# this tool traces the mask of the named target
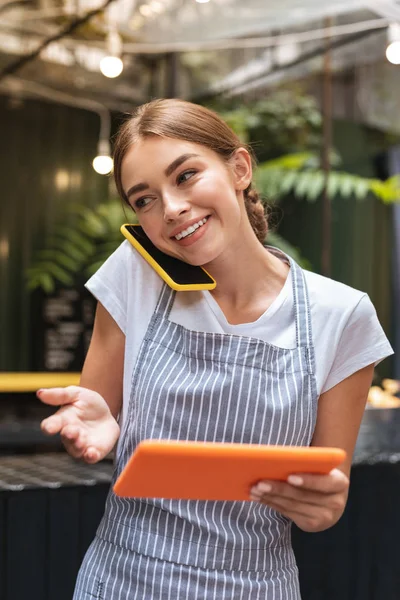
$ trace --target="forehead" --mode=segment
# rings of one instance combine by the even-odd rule
[[[195,154],[208,160],[219,160],[219,156],[213,151],[204,146],[183,140],[153,136],[148,138],[140,139],[129,148],[124,157],[121,167],[121,172],[123,184],[129,179],[135,178],[144,179],[146,174],[153,175],[165,172],[165,170],[175,159],[184,154]]]

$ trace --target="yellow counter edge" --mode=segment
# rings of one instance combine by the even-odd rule
[[[39,388],[58,387],[65,387],[71,385],[79,385],[80,373],[72,372],[0,372],[0,393],[27,392],[36,392]]]

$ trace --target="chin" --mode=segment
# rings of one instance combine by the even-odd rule
[[[204,266],[208,262],[210,261],[205,261],[201,259],[191,259],[189,260],[185,258],[184,261],[194,266]]]
[[[221,252],[214,248],[212,249],[199,249],[190,251],[190,247],[185,249],[180,252],[174,252],[170,250],[162,250],[170,255],[183,261],[194,266],[203,266],[207,264],[211,263],[219,256]]]
[[[195,266],[205,266],[215,261],[219,254],[208,252],[207,253],[203,253],[197,257],[192,257],[194,258],[186,261]]]

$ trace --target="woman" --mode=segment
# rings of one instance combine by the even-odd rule
[[[194,265],[203,265],[218,283],[212,292],[172,292],[126,240],[86,285],[99,300],[93,334],[79,387],[38,391],[41,401],[62,407],[41,426],[49,435],[60,431],[69,453],[92,463],[102,458],[117,444],[116,478],[141,439],[155,438],[295,445],[336,446],[347,450],[347,462],[326,476],[294,473],[286,482],[260,482],[249,491],[249,502],[213,502],[119,499],[110,491],[103,520],[80,570],[74,600],[101,598],[227,598],[300,599],[298,576],[290,539],[291,521],[306,531],[320,531],[333,525],[343,513],[348,491],[351,459],[375,364],[392,352],[367,295],[344,285],[304,270],[281,252],[262,245],[267,229],[263,208],[252,186],[252,159],[248,150],[217,115],[202,107],[178,100],[157,100],[139,108],[122,127],[115,143],[115,180],[120,195],[135,212],[147,236],[162,251]]]

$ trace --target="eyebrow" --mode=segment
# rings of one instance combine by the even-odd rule
[[[164,173],[168,177],[182,164],[189,159],[199,155],[192,153],[188,153],[180,156],[176,159],[165,169]],[[143,191],[149,188],[149,185],[145,183],[140,183],[133,186],[127,191],[126,196],[128,199],[132,195],[139,192]]]
[[[176,159],[167,167],[165,171],[165,175],[168,177],[184,162],[189,159],[195,157],[199,156],[198,155],[193,153],[188,153],[182,155]]]

